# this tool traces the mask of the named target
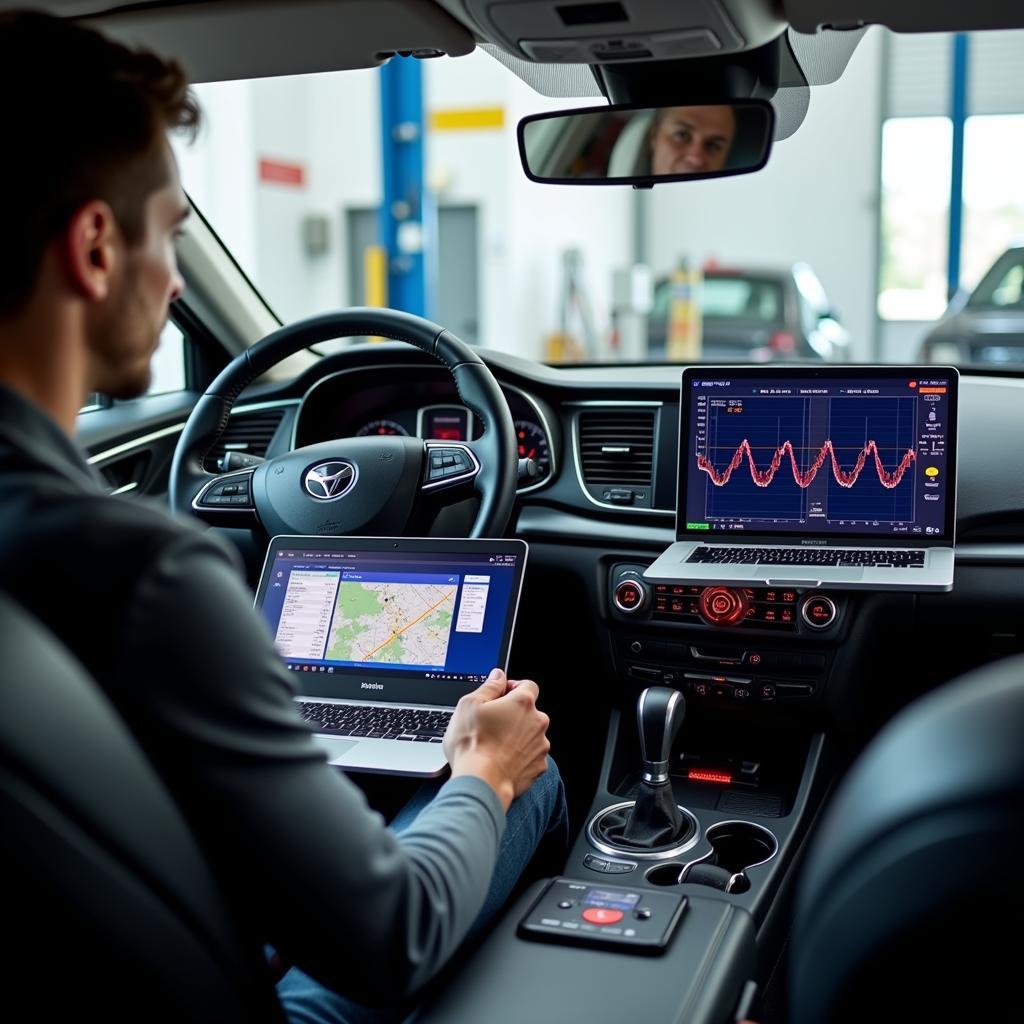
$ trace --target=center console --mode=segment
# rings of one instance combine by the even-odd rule
[[[771,907],[777,905],[785,868],[793,861],[800,838],[799,824],[819,795],[824,740],[818,735],[790,754],[785,771],[763,773],[758,764],[747,765],[748,777],[696,779],[687,772],[687,699],[677,687],[654,686],[641,690],[632,715],[613,713],[601,779],[586,825],[569,854],[563,877],[535,884],[515,903],[483,944],[448,978],[414,1019],[421,1024],[453,1024],[586,1021],[592,1024],[618,1024],[640,1014],[645,1021],[717,1024],[746,1017],[756,990],[759,940]]]

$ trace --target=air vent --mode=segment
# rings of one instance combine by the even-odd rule
[[[206,457],[204,461],[205,468],[211,472],[216,472],[218,468],[217,464],[227,451],[236,451],[260,457],[265,456],[268,447],[284,415],[284,408],[270,408],[254,412],[244,412],[231,416],[226,430]]]
[[[580,413],[578,425],[582,472],[585,481],[589,486],[612,485],[642,487],[650,487],[652,480],[655,410],[600,409]]]

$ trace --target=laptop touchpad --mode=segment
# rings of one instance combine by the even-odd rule
[[[358,744],[358,740],[331,737],[318,734],[314,734],[313,739],[315,744],[326,753],[329,761],[333,762]]]

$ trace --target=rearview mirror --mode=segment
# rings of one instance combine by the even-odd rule
[[[624,105],[587,108],[534,115],[520,121],[518,131],[520,154],[525,172],[531,180],[547,183],[592,185],[621,184],[648,187],[660,182],[720,177],[756,171],[766,164],[771,148],[775,117],[770,103],[759,99],[716,104],[668,104],[659,107]]]

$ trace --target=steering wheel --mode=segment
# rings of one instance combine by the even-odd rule
[[[511,516],[518,479],[518,454],[512,418],[506,400],[490,370],[470,347],[442,327],[418,316],[386,309],[356,308],[308,318],[275,331],[235,358],[211,384],[192,411],[176,447],[170,472],[169,491],[171,508],[222,526],[261,526],[269,535],[358,534],[401,535],[411,524],[422,523],[446,506],[476,494],[481,499],[470,537],[501,536]],[[244,469],[215,475],[204,470],[204,460],[225,430],[232,407],[247,384],[293,353],[319,342],[347,336],[378,336],[405,342],[433,356],[449,370],[460,398],[483,422],[483,436],[469,443],[386,436],[343,438],[307,446]]]

